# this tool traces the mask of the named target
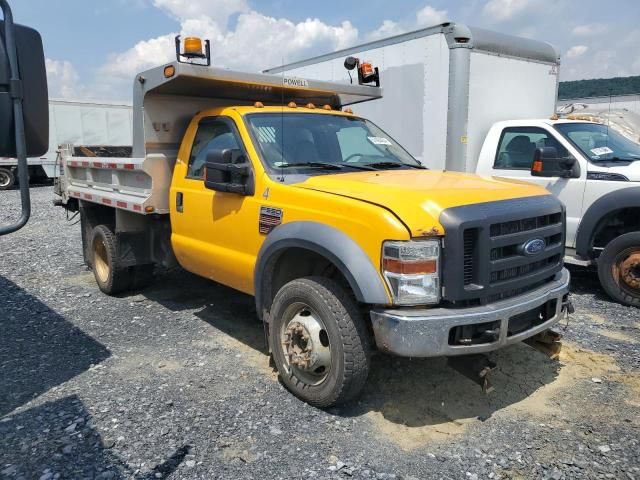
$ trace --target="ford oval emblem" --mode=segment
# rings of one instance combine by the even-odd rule
[[[522,253],[527,256],[533,256],[538,254],[544,250],[546,246],[546,241],[542,238],[535,238],[529,240],[522,245]]]

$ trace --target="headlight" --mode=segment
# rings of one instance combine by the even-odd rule
[[[388,241],[383,243],[382,272],[388,284],[393,296],[394,303],[400,305],[434,304],[439,302],[441,298],[439,272],[440,242],[438,238],[412,241]]]

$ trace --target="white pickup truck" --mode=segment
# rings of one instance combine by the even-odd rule
[[[533,182],[545,187],[566,205],[567,222],[565,262],[583,265],[597,265],[600,282],[610,296],[624,304],[640,306],[640,145],[625,137],[605,124],[572,119],[542,119],[538,120],[514,120],[495,123],[487,134],[478,159],[476,170],[479,174],[505,177]]]

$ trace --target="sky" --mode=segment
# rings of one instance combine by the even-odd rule
[[[173,60],[175,55],[174,38],[176,34],[200,36],[211,40],[213,65],[253,72],[373,40],[449,21],[457,22],[549,42],[561,51],[560,80],[640,75],[640,2],[636,0],[375,0],[16,0],[11,1],[15,22],[35,27],[43,37],[50,94],[54,98],[94,99],[130,102],[133,78],[136,72]]]

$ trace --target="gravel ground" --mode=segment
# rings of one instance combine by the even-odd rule
[[[611,303],[603,294],[592,271],[574,270],[573,299],[577,309],[566,329],[560,361],[554,361],[523,344],[492,354],[499,367],[491,376],[496,390],[485,396],[475,384],[447,367],[442,359],[400,359],[380,355],[374,358],[371,377],[359,402],[323,412],[298,401],[280,385],[266,355],[263,327],[256,321],[252,298],[181,271],[164,272],[149,289],[116,298],[101,295],[81,258],[79,226],[68,223],[62,210],[51,205],[51,187],[32,188],[34,214],[28,226],[18,233],[0,238],[0,478],[50,479],[63,478],[134,479],[177,478],[366,478],[389,479],[444,478],[609,478],[640,479],[640,316],[638,310]],[[18,215],[18,192],[0,192],[0,221]]]

